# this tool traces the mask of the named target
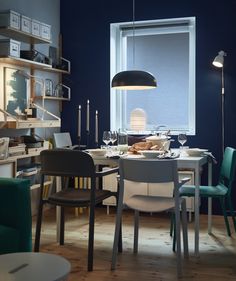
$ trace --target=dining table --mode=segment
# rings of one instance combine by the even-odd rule
[[[200,218],[200,203],[199,188],[201,181],[201,171],[206,165],[208,170],[207,182],[208,180],[208,185],[212,185],[212,159],[206,154],[202,154],[198,156],[189,156],[182,151],[180,154],[178,149],[172,149],[173,154],[178,155],[178,157],[176,157],[178,169],[183,170],[192,170],[194,173],[195,195],[194,201],[195,225],[194,230],[195,228],[194,243],[194,253],[196,257],[199,257],[199,240]],[[134,154],[112,155],[106,156],[108,155],[101,155],[91,154],[95,165],[114,166],[119,166],[119,158],[122,157],[134,158],[138,159],[144,156]],[[208,233],[211,233],[212,221],[212,204],[211,199],[208,199]],[[59,210],[58,208],[57,213],[57,240],[59,240]]]

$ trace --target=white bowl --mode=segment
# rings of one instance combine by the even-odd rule
[[[168,136],[162,135],[160,136],[150,136],[146,138],[146,142],[152,142],[153,146],[155,145],[157,149],[165,150],[169,150],[170,144],[170,137]]]
[[[104,156],[106,153],[106,149],[101,149],[97,148],[99,149],[87,149],[86,151],[90,154],[94,156]]]
[[[209,151],[207,149],[193,148],[189,148],[191,149],[186,149],[184,150],[189,156],[196,157],[202,156],[204,153],[205,152]]]
[[[151,158],[149,159],[154,158],[158,158],[156,157],[164,153],[164,151],[154,150],[139,150],[141,151],[137,151],[144,156],[146,158]]]

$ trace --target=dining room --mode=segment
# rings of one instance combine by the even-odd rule
[[[234,109],[235,95],[234,69],[235,53],[233,49],[235,44],[234,29],[235,21],[233,0],[227,0],[222,6],[211,0],[206,2],[181,0],[167,2],[136,0],[71,1],[59,0],[50,1],[42,0],[0,0],[0,92],[0,178],[29,178],[34,181],[30,188],[32,220],[32,252],[34,248],[39,209],[41,176],[43,172],[40,155],[44,150],[68,147],[90,155],[99,171],[106,178],[97,180],[97,186],[112,186],[111,191],[116,193],[120,178],[116,174],[108,175],[109,167],[118,167],[121,159],[129,158],[176,162],[181,180],[187,177],[192,189],[180,188],[181,198],[186,198],[187,210],[189,259],[182,259],[181,280],[234,280],[236,276],[234,266],[235,254],[235,208],[234,151],[229,150],[236,148],[236,134],[234,123],[236,113]],[[71,270],[67,280],[129,280],[135,278],[139,280],[177,280],[176,263],[178,240],[175,235],[176,225],[168,213],[140,212],[140,229],[139,254],[133,254],[133,214],[131,210],[123,210],[122,225],[123,253],[118,246],[115,271],[111,269],[114,235],[117,231],[116,211],[118,196],[107,199],[96,207],[93,258],[93,270],[88,270],[88,250],[90,209],[74,205],[65,210],[65,244],[60,246],[60,211],[57,204],[46,203],[43,211],[39,252],[50,253],[64,257],[71,263]],[[8,17],[14,16],[20,19],[19,27],[6,28]],[[130,183],[123,196],[132,195],[142,186]],[[48,179],[46,174],[46,190],[58,189],[59,183]],[[20,47],[19,56],[9,52],[6,44],[13,44]],[[75,179],[76,188],[83,184],[88,188],[91,184],[90,180]],[[145,195],[155,194],[153,183],[146,183]],[[140,90],[139,79],[151,84]],[[33,26],[39,26],[41,34],[33,33]],[[58,134],[60,145],[56,145],[55,135]],[[30,23],[30,32],[23,24]],[[217,187],[227,185],[227,191]],[[165,186],[165,192],[174,190]],[[126,82],[129,88],[122,88]]]

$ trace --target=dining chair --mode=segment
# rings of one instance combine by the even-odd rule
[[[199,191],[200,197],[213,198],[219,199],[227,231],[228,236],[232,236],[231,235],[230,227],[227,214],[226,207],[228,205],[230,212],[232,218],[235,231],[236,231],[236,222],[233,205],[232,200],[232,189],[234,184],[236,165],[236,149],[230,147],[226,147],[224,153],[223,159],[220,170],[219,179],[217,185],[213,186],[199,186]],[[195,196],[195,186],[185,185],[180,188],[180,196],[193,197]]]
[[[39,252],[43,209],[43,206],[47,203],[61,208],[60,225],[60,237],[59,241],[60,245],[64,245],[64,230],[65,226],[64,209],[66,207],[90,207],[89,218],[88,258],[88,271],[93,271],[94,230],[95,210],[95,205],[102,202],[105,199],[111,196],[117,197],[117,193],[102,189],[101,187],[97,187],[96,179],[118,171],[118,167],[104,171],[97,171],[92,158],[88,153],[79,150],[57,149],[53,149],[51,150],[45,150],[40,153],[41,163],[41,186],[40,197],[36,227],[34,251]],[[44,182],[47,176],[61,177],[61,190],[52,192],[45,198],[43,195]],[[72,177],[82,177],[90,179],[91,184],[90,188],[85,187],[83,188],[76,188],[70,183],[74,182],[68,179]],[[119,240],[119,251],[122,251],[121,238],[121,233],[120,231]]]
[[[176,218],[176,223],[175,225],[176,229],[177,251],[177,271],[178,277],[182,275],[181,243],[181,232],[180,227],[181,223],[180,214],[180,205],[182,209],[182,224],[183,230],[184,252],[184,256],[188,258],[187,218],[186,207],[186,203],[185,199],[179,197],[179,189],[188,179],[182,180],[180,183],[178,179],[177,160],[136,159],[121,158],[119,162],[119,171],[120,175],[119,188],[119,194],[116,221],[114,240],[113,247],[111,269],[114,270],[116,266],[117,253],[117,249],[119,238],[119,234],[121,225],[122,213],[123,208],[127,207],[134,210],[134,245],[133,249],[134,253],[138,253],[138,241],[139,219],[139,212],[151,212],[149,213],[168,211],[174,211]],[[123,199],[125,185],[124,183],[126,179],[134,182],[157,183],[173,182],[173,189],[174,197],[167,197],[143,195],[133,195],[124,202]],[[155,186],[158,188],[159,184]]]

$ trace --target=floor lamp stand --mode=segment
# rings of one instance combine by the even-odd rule
[[[222,158],[224,154],[225,144],[225,114],[224,110],[225,104],[224,106],[225,101],[224,100],[225,96],[223,95],[225,95],[224,90],[224,75],[223,66],[222,69],[222,83],[221,100],[221,111],[222,127]]]

